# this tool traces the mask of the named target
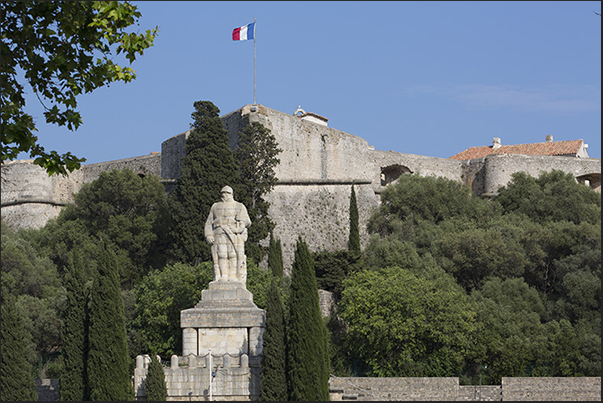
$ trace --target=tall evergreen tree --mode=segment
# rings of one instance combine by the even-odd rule
[[[360,255],[361,251],[359,231],[359,215],[357,205],[356,195],[355,190],[352,184],[351,191],[349,213],[350,228],[349,232],[348,249],[351,254],[355,256]]]
[[[328,385],[330,365],[329,360],[327,331],[321,315],[314,263],[306,243],[300,237],[297,242],[291,276],[289,329],[287,341],[288,351],[288,375],[290,400],[297,401],[324,401],[329,400],[329,389]]]
[[[167,389],[163,367],[156,355],[152,355],[145,382],[145,396],[147,401],[167,401]]]
[[[270,240],[268,252],[268,267],[272,274],[274,278],[280,282],[283,276],[283,266],[282,245],[280,239],[274,237],[273,233],[271,231],[270,236]]]
[[[228,135],[219,116],[219,110],[211,101],[198,101],[194,103],[195,112],[191,113],[194,121],[191,125],[192,129],[186,143],[186,155],[182,160],[182,170],[181,175],[170,198],[172,217],[172,225],[171,236],[173,241],[172,250],[173,258],[177,261],[190,264],[211,260],[211,252],[204,235],[204,224],[212,204],[220,200],[220,191],[226,184],[236,190],[238,182],[238,169],[228,142]],[[235,199],[239,200],[239,195],[235,194]]]
[[[90,389],[90,400],[116,401],[123,401],[132,400],[134,396],[129,369],[130,360],[128,352],[124,308],[118,278],[118,269],[115,255],[101,244],[98,262],[98,270],[92,284],[90,313],[89,336],[89,351],[87,365],[88,384]]]
[[[1,340],[0,359],[1,363],[0,372],[0,397],[2,401],[33,401],[37,400],[36,388],[32,375],[32,367],[27,358],[28,354],[26,349],[27,341],[32,336],[26,331],[23,317],[19,312],[16,302],[16,298],[11,295],[4,295],[4,286],[1,301]]]
[[[276,157],[282,150],[278,148],[275,136],[271,134],[270,130],[258,122],[252,122],[239,132],[239,141],[233,155],[239,166],[240,185],[235,189],[238,195],[238,200],[247,206],[252,223],[248,230],[249,236],[246,246],[246,254],[258,264],[266,254],[266,248],[261,246],[260,242],[268,237],[275,225],[271,220],[268,214],[269,204],[263,197],[271,192],[277,181],[274,169],[281,161]]]
[[[260,390],[260,401],[286,401],[288,397],[286,371],[286,354],[284,314],[277,284],[278,280],[273,277],[270,283],[267,294],[266,311],[266,326],[263,337],[263,357],[261,367]]]
[[[69,261],[65,280],[67,292],[67,305],[64,312],[64,323],[61,331],[63,366],[60,378],[60,399],[66,401],[83,401],[88,399],[86,364],[87,359],[88,325],[88,294],[83,273],[84,261],[78,249],[72,251]]]

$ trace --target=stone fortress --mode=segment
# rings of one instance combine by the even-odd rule
[[[291,266],[296,239],[300,234],[312,251],[346,249],[349,228],[349,201],[351,186],[355,186],[360,222],[361,242],[364,247],[368,239],[365,225],[373,208],[379,205],[380,192],[402,174],[414,173],[424,176],[439,176],[467,184],[476,195],[487,197],[495,194],[499,187],[507,184],[514,172],[524,171],[536,177],[543,171],[557,169],[572,174],[578,181],[600,192],[601,174],[601,159],[589,158],[582,140],[567,142],[555,142],[548,135],[545,142],[531,145],[541,147],[540,155],[529,155],[530,150],[508,149],[495,137],[492,146],[480,147],[481,153],[461,153],[448,159],[388,151],[375,150],[365,139],[329,127],[327,118],[298,108],[293,114],[283,113],[262,105],[247,105],[222,117],[232,148],[236,147],[239,131],[252,122],[257,121],[270,129],[282,151],[278,156],[281,162],[275,169],[278,182],[274,189],[266,198],[271,204],[269,213],[276,226],[273,233],[282,241],[285,271]],[[161,146],[161,151],[144,156],[87,165],[65,177],[57,176],[50,177],[30,160],[17,160],[2,165],[1,213],[6,223],[17,228],[38,228],[57,215],[62,207],[73,201],[74,195],[84,183],[92,182],[103,171],[127,168],[140,175],[154,174],[160,177],[169,193],[179,176],[189,130],[165,140]],[[578,144],[573,149],[560,146],[567,143]]]
[[[366,224],[374,207],[379,206],[382,189],[404,174],[445,177],[468,185],[476,195],[487,197],[494,195],[499,187],[507,184],[514,172],[523,171],[537,177],[542,172],[557,169],[573,175],[577,181],[600,192],[601,161],[589,158],[583,141],[555,142],[548,135],[545,142],[530,145],[539,148],[539,152],[509,149],[496,138],[491,146],[466,150],[448,159],[376,150],[362,138],[328,127],[326,118],[300,109],[289,115],[260,105],[247,105],[221,117],[232,149],[236,147],[239,131],[255,120],[270,129],[282,151],[276,171],[278,182],[274,190],[266,197],[270,204],[269,214],[276,224],[274,234],[282,241],[285,270],[290,271],[297,236],[302,236],[312,251],[346,249],[349,229],[349,202],[351,187],[355,187],[359,212],[361,242],[364,246],[368,240]],[[265,313],[254,305],[252,295],[246,290],[216,284],[203,292],[203,298],[195,307],[181,311],[183,346],[182,356],[172,356],[170,365],[164,365],[169,400],[257,400],[259,393],[259,374]],[[158,175],[169,194],[180,174],[189,130],[163,141],[160,152],[144,156],[87,165],[65,177],[48,175],[30,160],[18,160],[1,165],[2,186],[1,209],[3,219],[14,228],[40,228],[50,219],[56,217],[63,206],[73,202],[74,196],[83,184],[91,182],[102,172],[117,169],[130,169],[139,175]],[[454,400],[460,401],[549,400],[601,400],[600,378],[503,378],[501,385],[467,386],[459,385],[459,378],[340,378],[332,376],[330,382],[331,400]],[[145,400],[144,384],[150,360],[149,355],[137,357],[133,381],[137,400]],[[39,380],[38,393],[50,393],[54,399],[59,390],[56,380]]]

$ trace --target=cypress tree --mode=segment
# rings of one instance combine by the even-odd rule
[[[328,384],[330,365],[329,361],[327,331],[321,315],[314,264],[306,243],[300,237],[297,242],[291,276],[289,329],[287,341],[288,353],[288,368],[290,400],[297,401],[324,401],[329,400],[329,388]]]
[[[355,190],[352,184],[351,191],[349,213],[350,229],[349,233],[348,248],[349,252],[354,256],[359,256],[361,253],[360,239],[359,232],[359,217]]]
[[[220,191],[226,184],[236,190],[238,183],[238,169],[228,142],[228,135],[219,116],[219,110],[211,101],[196,101],[194,105],[195,110],[192,114],[194,121],[191,125],[191,131],[186,142],[186,155],[182,160],[183,165],[181,175],[170,198],[170,207],[172,214],[171,238],[173,242],[172,249],[172,257],[177,261],[193,265],[211,260],[211,252],[204,235],[204,225],[212,204],[220,200]],[[234,198],[239,200],[236,193]]]
[[[147,401],[167,401],[167,388],[165,380],[165,375],[163,367],[156,355],[151,358],[145,382],[145,395]]]
[[[246,205],[252,223],[248,230],[249,236],[246,246],[246,254],[258,264],[266,254],[266,248],[261,246],[260,242],[268,237],[275,225],[268,215],[269,204],[263,197],[272,191],[277,181],[274,169],[281,161],[276,157],[282,150],[278,148],[275,136],[271,134],[270,130],[258,122],[252,122],[239,132],[238,144],[234,152],[234,157],[238,164],[240,176],[240,185],[235,189],[238,195],[238,201]]]
[[[288,396],[287,388],[286,367],[286,353],[284,316],[283,309],[277,285],[277,279],[272,277],[267,293],[266,310],[266,325],[263,337],[263,357],[261,365],[260,392],[260,401],[286,401]]]
[[[90,400],[115,401],[123,401],[132,400],[134,396],[129,370],[130,358],[128,352],[125,321],[124,307],[118,279],[118,269],[114,253],[101,246],[101,251],[98,261],[98,269],[92,285],[89,330],[89,351],[87,365],[88,384],[90,389]]]
[[[66,401],[83,401],[88,399],[86,383],[87,379],[86,369],[87,351],[87,334],[88,319],[87,305],[88,301],[83,272],[84,262],[80,253],[76,249],[71,252],[65,277],[67,296],[67,305],[65,309],[64,322],[61,331],[63,367],[60,377],[60,399]]]
[[[1,340],[0,359],[1,363],[0,372],[0,397],[2,401],[37,401],[36,387],[32,375],[32,367],[27,358],[27,341],[32,338],[25,328],[24,320],[17,307],[16,298],[11,295],[5,296],[3,291],[1,303]]]
[[[283,276],[283,264],[282,247],[280,239],[274,237],[273,233],[271,231],[270,236],[268,255],[268,266],[274,278],[280,282]]]

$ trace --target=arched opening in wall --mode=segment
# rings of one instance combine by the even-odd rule
[[[599,193],[601,193],[601,174],[599,173],[593,173],[589,174],[583,175],[576,177],[577,182],[588,186]]]
[[[397,164],[393,164],[388,166],[381,169],[381,186],[385,186],[395,181],[403,174],[413,173],[408,167]]]

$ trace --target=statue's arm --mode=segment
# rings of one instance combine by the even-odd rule
[[[239,214],[238,221],[242,222],[245,228],[247,228],[251,225],[251,221],[246,208],[243,204],[240,204],[240,209]]]
[[[212,205],[204,226],[204,234],[208,243],[213,244],[214,241],[213,232],[214,208],[214,206]]]

